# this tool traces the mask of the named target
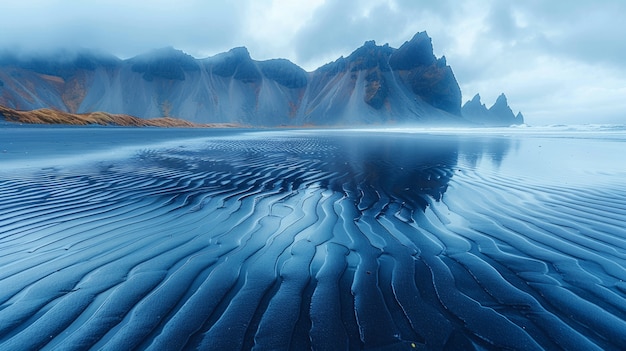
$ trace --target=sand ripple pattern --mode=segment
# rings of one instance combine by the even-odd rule
[[[607,186],[596,189],[553,188],[475,172],[458,163],[458,145],[411,138],[378,138],[342,135],[333,137],[280,137],[213,140],[200,149],[146,150],[128,161],[97,165],[88,170],[48,169],[33,173],[0,178],[0,350],[132,350],[242,350],[337,350],[352,349],[419,350],[523,349],[608,350],[626,346],[626,189]]]

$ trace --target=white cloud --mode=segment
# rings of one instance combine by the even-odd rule
[[[311,20],[317,8],[323,4],[324,0],[295,1],[283,0],[252,1],[246,13],[247,20],[243,24],[243,29],[245,33],[246,43],[254,58],[259,59],[284,58],[295,59],[296,55],[293,43],[295,34]]]
[[[37,50],[61,47],[78,47],[99,48],[121,56],[132,56],[158,47],[173,46],[195,53],[201,51],[204,47],[215,49],[228,49],[232,43],[240,40],[243,19],[240,15],[247,6],[245,1],[232,2],[174,1],[157,0],[149,1],[94,0],[78,2],[58,0],[54,1],[24,0],[3,9],[3,19],[0,23],[0,32],[12,34],[0,36],[0,46],[18,46],[28,50]]]

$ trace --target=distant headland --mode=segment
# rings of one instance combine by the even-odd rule
[[[104,112],[94,112],[79,114],[65,112],[47,108],[28,111],[20,111],[0,106],[0,121],[27,124],[51,124],[74,125],[89,125],[112,126],[139,127],[171,127],[194,128],[218,128],[241,127],[237,125],[225,123],[204,124],[200,124],[177,118],[165,117],[147,119],[123,114],[112,114]]]

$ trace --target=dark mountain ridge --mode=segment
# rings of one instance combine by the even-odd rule
[[[0,105],[19,110],[50,108],[69,113],[87,113],[97,111],[148,118],[173,116],[197,123],[236,123],[254,126],[305,125],[350,125],[404,123],[455,124],[486,123],[464,118],[461,108],[461,90],[445,57],[434,57],[431,38],[423,31],[397,49],[369,41],[346,57],[342,57],[311,72],[307,72],[286,59],[254,61],[245,47],[238,47],[208,58],[197,59],[171,47],[156,50],[125,60],[106,54],[84,50],[29,57],[23,57],[9,53],[0,54]]]
[[[524,118],[520,111],[516,116],[509,106],[507,99],[503,92],[496,100],[496,102],[489,108],[481,102],[481,98],[479,94],[475,95],[472,100],[467,101],[462,108],[462,113],[464,117],[470,121],[481,125],[490,126],[507,126],[524,124]]]

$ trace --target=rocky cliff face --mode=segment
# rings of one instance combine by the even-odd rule
[[[172,48],[160,49],[126,60],[87,51],[27,59],[5,54],[0,59],[0,105],[22,110],[49,108],[72,113],[86,113],[98,111],[149,118],[163,116],[172,116],[199,123],[234,123],[257,126],[300,125],[339,125],[405,123],[464,123],[461,111],[461,93],[453,73],[443,57],[438,59],[433,54],[431,39],[423,31],[397,49],[369,41],[349,55],[309,72],[284,59],[257,61],[252,59],[246,48],[241,47],[204,59],[197,59]]]
[[[431,39],[424,31],[415,35],[411,41],[407,42],[391,55],[389,60],[390,66],[394,71],[399,72],[401,78],[410,87],[412,92],[433,106],[456,115],[460,115],[461,93],[451,68],[446,63],[445,57],[438,59],[433,55],[433,51]]]
[[[517,115],[514,114],[509,106],[505,94],[501,94],[492,107],[488,108],[481,101],[480,95],[476,94],[472,100],[468,101],[463,105],[462,110],[463,117],[474,123],[485,126],[504,126],[519,125],[524,123],[524,118],[520,111]]]
[[[446,65],[445,58],[438,59],[434,56],[431,41],[426,33],[417,33],[411,41],[405,42],[398,50],[385,45],[379,46],[373,41],[367,42],[346,58],[341,58],[318,69],[310,74],[310,83],[305,95],[307,111],[303,114],[306,121],[313,123],[320,121],[325,124],[352,124],[361,121],[367,123],[410,123],[414,122],[437,123],[457,123],[462,121],[460,110],[461,92],[450,67]]]

